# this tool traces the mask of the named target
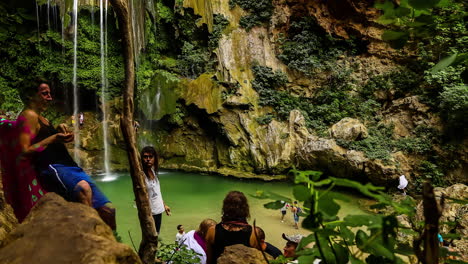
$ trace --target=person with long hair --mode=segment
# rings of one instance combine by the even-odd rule
[[[156,230],[159,235],[162,221],[162,213],[165,212],[169,216],[171,215],[171,211],[170,207],[165,204],[162,196],[158,174],[159,164],[158,165],[159,159],[156,150],[151,146],[147,146],[142,149],[140,154],[141,156],[143,170],[146,176],[145,179],[152,215],[155,222]]]
[[[185,245],[190,249],[194,250],[195,252],[199,254],[200,262],[199,260],[198,264],[207,264],[206,245],[206,236],[209,228],[216,225],[216,221],[212,219],[204,219],[200,224],[197,230],[192,230],[183,236],[180,242],[181,244]]]
[[[209,264],[216,263],[218,259],[223,252],[225,247],[237,244],[242,244],[248,247],[252,247],[261,250],[261,247],[258,242],[253,231],[253,227],[248,224],[247,220],[250,216],[249,205],[246,197],[242,192],[236,191],[231,191],[226,196],[223,202],[221,222],[209,229],[207,235],[207,263]]]
[[[96,209],[103,220],[114,230],[116,229],[115,214],[115,210],[110,203],[109,199],[100,191],[90,176],[83,171],[83,169],[78,166],[70,155],[64,143],[72,142],[74,138],[73,133],[69,131],[65,124],[61,124],[55,128],[50,121],[45,118],[42,114],[48,107],[52,101],[52,94],[48,83],[44,80],[38,79],[24,90],[21,95],[25,105],[24,109],[20,114],[20,118],[25,118],[25,123],[29,128],[29,133],[24,132],[19,135],[19,138],[22,149],[23,155],[31,155],[33,164],[38,174],[38,178],[43,187],[46,191],[55,192],[61,195],[66,199],[70,201],[79,202],[92,207]]]

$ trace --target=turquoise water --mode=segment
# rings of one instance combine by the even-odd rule
[[[271,200],[262,200],[251,197],[259,190],[269,191],[292,198],[292,184],[283,182],[265,182],[257,180],[244,180],[212,175],[206,175],[173,171],[161,171],[160,178],[162,193],[165,203],[171,207],[172,216],[163,215],[160,237],[163,243],[173,243],[177,231],[176,226],[180,224],[184,225],[186,232],[197,228],[200,222],[207,217],[219,221],[221,216],[222,201],[227,193],[232,190],[242,191],[248,197],[251,215],[250,224],[256,219],[256,224],[264,229],[266,236],[266,240],[281,249],[285,246],[284,240],[280,237],[282,233],[293,234],[299,233],[307,235],[311,232],[302,229],[296,230],[293,226],[292,214],[288,211],[283,224],[280,220],[281,215],[279,210],[264,209],[263,204]],[[124,243],[132,246],[132,240],[137,249],[141,239],[141,233],[134,198],[131,179],[128,174],[119,174],[107,181],[97,178],[97,184],[113,203],[117,209],[117,230]],[[342,203],[341,215],[351,213],[358,215],[361,211],[355,202],[356,198],[350,196],[349,203]]]

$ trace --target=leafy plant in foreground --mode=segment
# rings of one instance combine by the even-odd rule
[[[316,259],[321,259],[323,263],[405,263],[398,255],[413,255],[409,245],[398,243],[396,239],[397,231],[399,227],[396,215],[405,214],[411,217],[415,215],[415,205],[413,200],[408,197],[400,203],[395,202],[387,195],[383,193],[383,187],[377,187],[369,183],[364,185],[351,180],[331,177],[322,180],[322,173],[317,171],[303,171],[293,170],[296,185],[293,190],[294,198],[303,202],[304,216],[303,227],[312,231],[312,234],[302,239],[298,246],[299,263],[311,263]],[[382,207],[389,206],[393,208],[395,214],[389,215],[349,215],[341,219],[337,214],[341,206],[334,200],[345,200],[346,198],[330,192],[334,187],[342,187],[354,189],[368,197],[374,199],[379,203],[375,206]],[[283,205],[279,200],[263,205],[268,209],[278,209]],[[257,192],[258,197],[265,198],[270,196],[262,192]],[[303,248],[312,243],[313,247]]]
[[[181,246],[176,243],[172,244],[161,244],[157,252],[156,258],[164,263],[181,264],[192,264],[199,263],[200,259],[199,254],[194,251],[190,249],[185,245],[181,245]]]

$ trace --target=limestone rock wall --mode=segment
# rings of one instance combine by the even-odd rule
[[[341,148],[336,141],[340,139],[360,140],[368,136],[366,124],[354,120],[352,125],[346,123],[350,120],[342,120],[331,128],[330,137],[322,138],[307,129],[303,115],[298,111],[293,111],[286,122],[273,121],[267,125],[260,125],[256,120],[272,110],[258,104],[258,94],[252,87],[253,74],[251,67],[256,64],[285,72],[288,78],[287,90],[292,94],[308,97],[313,96],[330,77],[326,74],[319,74],[312,78],[291,70],[277,58],[280,46],[280,39],[290,27],[294,17],[313,16],[328,34],[346,39],[352,36],[359,38],[368,46],[365,54],[338,60],[338,64],[353,68],[352,78],[365,82],[369,75],[387,73],[395,69],[409,51],[397,51],[390,48],[380,38],[384,27],[376,22],[380,14],[373,6],[373,2],[356,0],[334,1],[273,0],[275,9],[269,25],[254,27],[248,32],[239,26],[239,19],[247,13],[238,6],[231,9],[227,1],[215,0],[184,0],[183,5],[202,17],[197,22],[207,24],[209,31],[213,28],[213,14],[223,14],[230,22],[224,31],[215,52],[218,63],[215,73],[206,73],[193,80],[183,80],[176,90],[180,99],[187,109],[182,123],[176,126],[163,124],[154,131],[144,132],[157,134],[158,142],[152,142],[161,152],[162,167],[176,169],[217,173],[239,177],[256,177],[264,179],[282,179],[292,166],[307,169],[323,170],[336,176],[368,181],[381,185],[391,185],[402,173],[411,178],[422,157],[418,155],[399,152],[391,153],[391,162],[369,159],[363,152]],[[391,94],[382,94],[382,100],[387,102],[384,108],[382,124],[394,126],[394,138],[414,137],[414,127],[425,125],[441,129],[441,120],[435,115],[415,95],[394,100]],[[462,164],[448,173],[453,181],[466,181],[467,166]],[[238,88],[234,94],[224,97],[221,82],[238,84]],[[462,157],[466,157],[466,148],[457,151]],[[447,155],[442,150],[439,155]]]

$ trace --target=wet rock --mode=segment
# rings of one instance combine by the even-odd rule
[[[367,129],[359,120],[351,118],[344,118],[337,123],[332,126],[330,130],[331,136],[336,139],[342,139],[346,140],[351,141],[367,138],[368,137],[368,133]]]
[[[111,230],[100,218],[95,210],[82,204],[67,202],[59,196],[53,193],[47,193],[32,210],[23,223],[10,233],[0,246],[0,263],[110,263],[141,263],[140,259],[130,247],[116,241]]]

